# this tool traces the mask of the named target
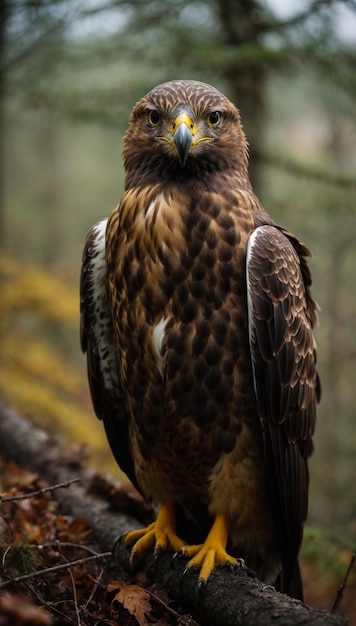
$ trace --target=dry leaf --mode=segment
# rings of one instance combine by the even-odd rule
[[[86,521],[82,518],[75,518],[68,526],[68,531],[75,534],[80,534],[80,533],[88,531],[88,525]]]
[[[146,615],[151,611],[150,596],[146,591],[137,585],[123,585],[115,596],[113,600],[112,604],[117,603],[121,604],[137,621],[140,626],[145,626],[147,623]]]

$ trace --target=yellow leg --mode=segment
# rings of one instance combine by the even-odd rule
[[[211,573],[216,566],[222,566],[227,565],[232,568],[245,564],[243,559],[231,557],[226,551],[226,547],[228,538],[229,524],[226,516],[220,514],[215,517],[213,525],[204,543],[200,545],[192,545],[181,547],[180,554],[191,558],[187,565],[187,569],[193,568],[195,569],[200,568],[198,584],[200,586],[206,583]]]
[[[143,529],[127,533],[122,539],[127,543],[134,543],[130,556],[130,563],[132,564],[153,549],[155,556],[162,551],[171,548],[175,551],[180,550],[186,543],[176,535],[175,505],[170,502],[162,504],[159,512],[156,521]]]

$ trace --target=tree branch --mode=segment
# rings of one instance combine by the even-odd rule
[[[259,626],[271,626],[277,622],[287,626],[303,625],[316,626],[347,626],[347,619],[338,613],[333,614],[309,607],[299,601],[279,593],[272,587],[264,584],[252,577],[248,569],[244,567],[234,571],[223,569],[216,569],[209,579],[207,587],[198,593],[197,588],[197,574],[190,572],[183,574],[187,561],[181,557],[176,558],[173,568],[171,555],[165,552],[152,567],[152,558],[147,557],[140,565],[140,570],[145,572],[164,587],[170,596],[186,609],[190,611],[207,626]],[[80,483],[74,483],[69,489],[53,491],[54,496],[60,500],[64,511],[72,516],[85,518],[102,550],[112,550],[121,534],[139,526],[139,521],[129,515],[114,513],[110,508],[109,503],[98,495],[94,496],[90,488],[96,473],[74,461],[71,456],[59,451],[53,438],[29,421],[22,418],[13,410],[4,405],[0,405],[0,452],[9,459],[38,472],[48,483],[62,483],[80,477]],[[115,558],[128,563],[128,549],[124,543],[119,543],[115,549]]]
[[[332,186],[339,187],[343,189],[356,189],[356,178],[350,174],[338,172],[330,169],[320,167],[300,161],[276,149],[262,150],[256,151],[252,154],[252,158],[265,164],[285,171],[291,174],[299,177],[303,177]]]

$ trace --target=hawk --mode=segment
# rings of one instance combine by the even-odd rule
[[[318,315],[310,292],[311,278],[306,259],[310,254],[304,244],[270,218],[253,192],[248,177],[248,148],[238,109],[214,87],[197,81],[177,80],[156,86],[134,106],[123,144],[123,157],[126,175],[124,196],[108,218],[93,226],[86,239],[81,276],[81,343],[87,358],[89,383],[95,412],[103,421],[109,443],[118,463],[146,500],[160,505],[156,521],[144,529],[128,533],[125,540],[132,543],[132,562],[151,550],[156,554],[168,548],[189,557],[187,568],[198,569],[198,586],[205,583],[216,566],[246,564],[255,570],[259,578],[296,597],[303,597],[298,560],[308,501],[308,465],[320,392],[313,327]]]

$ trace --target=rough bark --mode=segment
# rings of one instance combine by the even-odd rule
[[[186,561],[179,557],[172,568],[171,554],[163,554],[153,566],[151,557],[140,563],[140,568],[162,585],[171,597],[187,610],[193,612],[196,619],[206,626],[257,626],[261,624],[267,626],[278,623],[284,626],[300,625],[319,626],[345,626],[348,622],[343,615],[314,609],[275,591],[273,587],[267,586],[251,576],[246,568],[234,571],[224,569],[216,570],[211,577],[206,588],[198,592],[196,574],[190,572],[183,575]],[[61,451],[56,441],[41,429],[6,406],[0,404],[0,453],[10,460],[36,471],[50,484],[64,482],[79,477],[80,481],[68,489],[55,491],[56,497],[60,498],[63,511],[74,517],[83,517],[92,529],[94,535],[103,550],[112,550],[115,545],[114,558],[127,562],[128,552],[124,544],[116,544],[118,537],[125,532],[141,525],[137,518],[110,510],[109,501],[92,492],[96,473],[73,460],[73,455]]]

